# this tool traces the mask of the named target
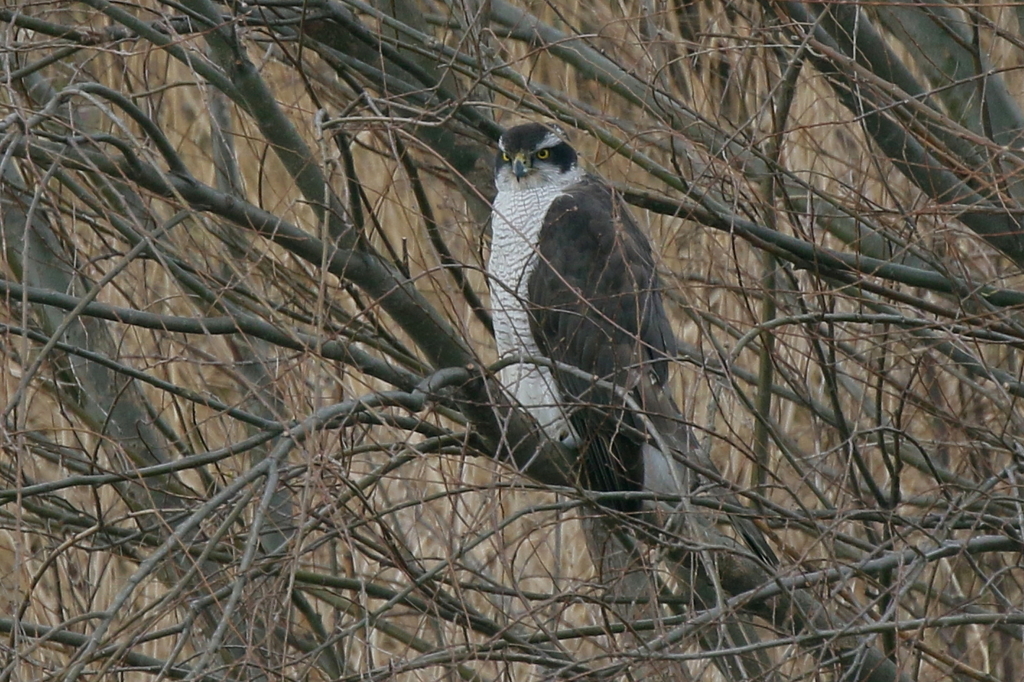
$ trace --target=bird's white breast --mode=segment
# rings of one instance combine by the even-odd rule
[[[494,328],[499,356],[519,355],[539,357],[540,352],[531,332],[526,304],[529,278],[536,265],[538,239],[545,215],[554,199],[563,193],[565,185],[547,184],[529,189],[502,189],[500,185],[493,207],[491,252],[488,265]],[[563,439],[570,434],[550,369],[527,363],[515,363],[501,369],[500,380],[519,402],[530,411],[550,436]]]

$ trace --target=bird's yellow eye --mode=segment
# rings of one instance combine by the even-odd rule
[[[506,162],[512,161],[510,155],[506,152],[502,152],[502,160]]]
[[[549,149],[542,149],[535,153],[535,158],[542,160],[549,158],[551,153]]]

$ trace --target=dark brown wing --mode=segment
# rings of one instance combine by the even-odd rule
[[[627,394],[646,414],[667,447],[683,457],[694,458],[699,467],[716,474],[716,468],[696,440],[664,386],[668,378],[668,360],[677,353],[676,342],[664,310],[650,243],[611,188],[591,177],[552,202],[539,235],[537,263],[528,283],[531,330],[540,350],[553,361],[581,370],[555,369],[554,376],[562,398],[570,407],[570,417],[583,454],[582,483],[586,489],[605,492],[641,490],[644,480],[642,449],[650,441],[640,417],[626,403]],[[760,530],[750,520],[736,515],[731,522],[750,547],[768,566],[779,563]],[[716,495],[730,506],[741,506],[735,495],[723,488]],[[639,502],[623,500],[610,506],[627,512],[639,509]]]
[[[555,378],[563,399],[571,406],[570,416],[583,453],[582,485],[594,491],[640,490],[643,479],[642,447],[646,441],[640,421],[625,405],[625,393],[636,397],[635,388],[644,372],[660,387],[668,379],[668,359],[677,349],[664,309],[649,242],[612,189],[595,179],[586,179],[555,200],[549,208],[539,236],[537,265],[530,277],[528,291],[532,333],[544,355],[621,388],[618,392],[571,371],[556,370]],[[639,505],[634,501],[612,505],[625,511],[635,510]]]
[[[664,386],[668,378],[668,359],[676,354],[676,343],[663,306],[650,243],[611,188],[590,177],[551,203],[539,236],[537,263],[528,283],[531,330],[540,350],[553,361],[581,370],[555,369],[554,376],[563,401],[569,405],[571,419],[582,453],[581,485],[590,490],[606,492],[641,490],[644,480],[642,447],[650,442],[640,417],[626,404],[627,395],[644,411],[667,447],[682,457],[693,458],[700,467],[717,474],[715,466],[700,447]],[[750,547],[768,566],[779,562],[759,529],[750,520],[736,515],[731,522]],[[740,507],[738,499],[724,488],[715,494],[730,506]],[[625,511],[639,510],[639,502],[623,500],[609,506]]]

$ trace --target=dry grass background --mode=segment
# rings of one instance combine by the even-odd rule
[[[603,603],[578,520],[579,496],[549,490],[480,454],[465,418],[435,402],[416,412],[388,406],[299,440],[278,469],[278,496],[259,478],[201,516],[195,531],[169,542],[178,522],[247,474],[279,443],[207,462],[140,486],[69,480],[78,475],[120,472],[224,448],[261,432],[257,424],[143,381],[120,387],[116,400],[144,407],[165,448],[157,453],[117,433],[85,371],[56,348],[28,375],[44,343],[17,330],[52,334],[65,313],[5,285],[0,472],[6,489],[0,513],[1,678],[27,680],[115,675],[127,679],[516,679],[582,676],[580,669],[537,666],[538,650],[510,645],[528,636],[594,672],[646,654],[611,632],[616,607]],[[1020,381],[1021,324],[1013,307],[990,305],[970,292],[958,297],[866,274],[855,281],[886,287],[879,294],[779,258],[775,287],[765,290],[765,250],[684,211],[668,215],[634,209],[658,247],[673,319],[685,348],[674,374],[678,399],[727,479],[762,500],[761,515],[783,560],[778,579],[947,543],[950,555],[869,574],[853,569],[814,588],[824,602],[854,613],[851,626],[877,625],[873,638],[912,679],[1021,679],[1022,670],[1019,464],[1024,424],[1011,381]],[[78,49],[30,74],[58,90],[96,81],[126,95],[155,121],[195,181],[217,187],[213,110],[224,104],[196,70],[144,38],[111,39],[119,10],[150,23],[201,11],[202,3],[106,5],[97,1],[72,6],[22,1],[5,9],[4,178],[6,282],[61,290],[25,263],[34,257],[78,278],[70,294],[81,297],[129,253],[128,229],[152,235],[153,247],[128,261],[95,299],[111,306],[191,319],[247,313],[271,324],[289,343],[241,335],[186,334],[109,321],[63,337],[154,378],[279,424],[301,423],[320,408],[397,387],[321,350],[317,343],[344,340],[418,378],[430,373],[430,357],[367,292],[195,202],[179,225],[153,233],[190,202],[70,161],[75,146],[118,159],[115,137],[147,164],[168,168],[150,139],[107,96],[80,94],[33,122],[44,102],[15,71],[73,45]],[[380,3],[377,7],[467,55],[505,64],[525,80],[516,83],[495,68],[474,72],[403,37],[402,52],[483,116],[503,125],[540,118],[560,119],[592,169],[629,190],[693,203],[651,168],[659,163],[742,218],[836,251],[867,255],[874,244],[842,241],[843,220],[823,213],[830,205],[883,229],[890,259],[980,286],[1019,287],[1020,266],[954,218],[957,209],[914,186],[870,141],[862,116],[844,108],[792,28],[761,4],[643,2],[522,5],[545,23],[571,33],[695,113],[732,145],[724,151],[699,144],[695,132],[641,109],[517,28],[481,20],[464,32],[465,5]],[[399,149],[409,150],[441,236],[484,302],[490,141],[435,101],[401,109],[408,100],[326,53],[261,26],[254,8],[249,24],[233,20],[238,40],[333,190],[351,206],[347,153],[364,197],[362,233],[378,253],[398,255],[396,265],[487,364],[496,360],[491,338],[441,263]],[[334,241],[253,114],[226,103],[241,198],[314,236]],[[1014,6],[980,5],[979,46],[1011,93],[1024,92]],[[760,623],[779,679],[840,679],[836,669],[798,647],[795,636]],[[760,484],[756,405],[765,335],[744,336],[765,319],[765,297],[777,306],[771,335],[771,440]],[[30,254],[9,210],[33,199],[58,251]],[[684,658],[693,679],[721,679],[693,637],[656,656]],[[203,31],[175,23],[172,44],[201,62],[209,53]],[[310,39],[356,45],[317,11],[307,6]],[[783,120],[780,55],[805,59]],[[59,173],[24,151],[21,143],[66,146]],[[343,5],[379,35],[390,35],[370,7]],[[866,475],[890,498],[896,477],[902,498],[889,510],[871,494]],[[996,160],[990,168],[1013,198],[1014,166]],[[54,37],[24,17],[77,28],[81,35]],[[982,535],[1006,539],[976,556],[965,543]],[[889,43],[923,79],[928,73],[887,33]],[[33,484],[64,480],[67,486],[27,495]],[[774,196],[766,174],[751,171],[758,162],[776,171]],[[146,565],[162,542],[172,551],[161,563]],[[427,133],[453,130],[454,149]],[[551,633],[593,627],[558,640]],[[866,465],[853,465],[851,443]]]

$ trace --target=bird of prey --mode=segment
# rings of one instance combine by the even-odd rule
[[[581,455],[580,484],[584,489],[601,492],[635,491],[682,492],[668,457],[659,450],[665,446],[684,455],[701,450],[665,388],[669,360],[676,352],[676,342],[664,309],[651,244],[611,185],[580,168],[576,153],[559,128],[531,122],[506,130],[500,139],[495,168],[497,194],[493,204],[491,252],[488,265],[494,328],[499,354],[524,358],[501,369],[500,381],[552,437],[577,446]],[[743,531],[759,556],[772,555],[762,536],[752,527]],[[606,505],[626,513],[642,507],[638,500],[625,498]],[[548,365],[530,362],[530,358],[548,360]]]

